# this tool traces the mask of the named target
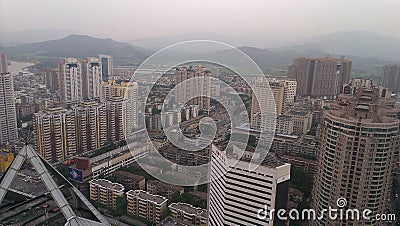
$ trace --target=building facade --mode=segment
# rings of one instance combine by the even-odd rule
[[[385,112],[390,109],[386,99],[379,96],[379,89],[367,83],[362,83],[353,94],[344,94],[339,97],[338,105],[332,110],[325,111],[322,123],[320,152],[318,160],[318,170],[315,180],[312,201],[312,206],[317,212],[330,206],[335,207],[338,199],[346,199],[347,205],[343,209],[368,209],[372,211],[372,216],[387,213],[392,177],[392,171],[395,164],[394,156],[399,147],[399,120],[393,117],[386,116]],[[327,218],[313,222],[313,225],[386,225],[386,222],[378,221],[373,217],[369,219],[355,219],[334,220]]]
[[[312,96],[320,98],[335,99],[340,94],[340,90],[343,84],[349,82],[352,62],[342,57],[338,59],[326,57],[324,58],[314,58],[298,57],[300,58],[295,58],[293,64],[289,65],[287,77],[297,81],[297,93],[304,96]]]
[[[169,205],[170,214],[172,218],[173,218],[179,222],[183,225],[204,226],[208,225],[207,224],[207,211],[203,209],[194,207],[192,205],[184,203],[173,203]]]
[[[290,164],[286,164],[276,161],[272,158],[268,157],[259,167],[254,170],[249,170],[249,160],[254,153],[245,152],[240,160],[232,164],[232,156],[227,155],[225,151],[221,151],[218,147],[212,144],[211,177],[209,192],[208,208],[209,210],[208,225],[273,225],[275,226],[286,225],[284,221],[279,220],[276,216],[269,216],[264,219],[258,217],[259,210],[272,209],[286,209],[289,194]],[[239,156],[237,154],[233,149],[233,156]]]
[[[101,63],[101,69],[102,81],[108,81],[109,77],[113,75],[113,59],[111,56],[107,55],[101,55],[103,54],[99,55],[100,65]]]
[[[389,64],[383,66],[383,72],[382,85],[390,89],[394,92],[400,92],[400,64]]]
[[[94,57],[89,57],[83,60],[82,61],[82,98],[86,100],[90,100],[92,99],[99,98],[100,96],[100,87],[102,76],[102,72],[101,63],[99,59]]]
[[[142,218],[157,224],[161,221],[163,216],[168,209],[167,202],[168,200],[164,197],[158,195],[154,195],[145,191],[139,190],[131,190],[126,193],[127,197],[127,213],[134,216]]]
[[[197,65],[196,66],[180,67],[175,70],[175,85],[177,85],[175,96],[175,102],[178,104],[183,104],[198,105],[201,110],[210,111],[210,88],[211,72],[204,67]]]
[[[78,101],[82,100],[82,70],[81,63],[77,59],[71,58],[65,58],[59,62],[58,66],[60,95],[61,101],[65,102]]]
[[[15,98],[14,91],[13,78],[12,74],[9,73],[5,74],[0,74],[0,144],[4,145],[16,143],[18,138],[17,121]]]
[[[117,198],[125,196],[124,195],[124,188],[121,184],[115,183],[113,183],[107,180],[103,179],[94,179],[89,182],[90,190],[90,200],[95,201],[99,203],[115,210],[116,210],[117,206]]]

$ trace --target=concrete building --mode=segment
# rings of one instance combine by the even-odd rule
[[[126,193],[127,197],[127,213],[134,216],[142,218],[157,224],[161,221],[163,216],[166,212],[168,208],[167,203],[168,199],[162,196],[152,194],[145,191],[139,190],[131,190]]]
[[[400,64],[389,64],[383,66],[383,72],[382,85],[390,89],[394,92],[400,92]]]
[[[8,73],[7,62],[7,55],[5,53],[1,52],[0,53],[0,74],[6,74]]]
[[[298,134],[307,134],[310,130],[312,126],[312,120],[313,116],[312,113],[306,110],[299,110],[293,109],[285,114],[293,119],[293,132],[297,133]]]
[[[111,56],[107,55],[101,55],[103,54],[99,55],[100,65],[101,63],[101,69],[102,81],[108,81],[109,77],[113,75],[113,59]]]
[[[81,63],[77,59],[71,58],[65,58],[58,63],[59,82],[60,94],[61,101],[66,102],[74,101],[78,101],[82,100],[82,70]]]
[[[312,201],[312,208],[318,212],[331,206],[336,207],[336,202],[339,198],[346,199],[347,204],[343,209],[356,209],[361,210],[368,209],[372,211],[371,215],[387,213],[391,187],[393,166],[395,165],[395,153],[399,148],[399,120],[393,117],[386,116],[386,112],[394,106],[389,104],[390,100],[380,97],[378,88],[366,83],[361,83],[352,94],[344,94],[339,97],[337,108],[325,111],[322,123],[320,152],[318,160],[318,170],[315,180]],[[385,221],[378,221],[373,217],[369,219],[356,219],[334,220],[327,218],[311,223],[314,225],[387,225]]]
[[[285,134],[289,135],[293,133],[294,129],[294,121],[292,117],[284,115],[282,115],[278,117],[276,121],[276,126],[275,133],[278,134]]]
[[[106,82],[102,82],[100,86],[100,101],[105,102],[111,100],[116,97],[122,97],[126,102],[125,114],[126,122],[126,128],[128,128],[128,135],[131,135],[134,131],[134,130],[138,125],[138,110],[139,106],[138,89],[138,82],[132,82],[126,81],[118,82],[114,80],[109,80]]]
[[[0,151],[0,174],[2,174],[6,172],[9,166],[10,166],[14,159],[14,155],[13,153]]]
[[[211,72],[204,67],[197,65],[196,66],[182,67],[176,68],[175,73],[175,85],[182,83],[176,90],[175,97],[175,102],[178,104],[183,104],[198,105],[201,110],[210,111],[210,84]],[[196,97],[192,98],[189,97]]]
[[[33,129],[35,144],[35,149],[46,161],[50,162],[61,161],[71,156],[77,152],[77,145],[75,132],[76,132],[75,116],[73,111],[64,109],[60,107],[49,108],[45,111],[35,113],[33,119]]]
[[[82,61],[82,98],[86,100],[90,100],[101,97],[100,96],[100,87],[102,76],[102,71],[101,64],[99,59],[94,57],[89,57],[83,60]]]
[[[122,171],[117,171],[112,173],[112,176],[118,180],[125,188],[127,190],[145,190],[146,183],[145,182],[145,177],[143,176],[133,174],[128,172]]]
[[[123,197],[124,193],[124,188],[121,184],[115,183],[110,182],[109,180],[101,179],[94,179],[89,182],[90,190],[90,200],[98,202],[101,204],[113,209],[116,210],[116,202],[118,197]]]
[[[211,170],[212,180],[209,186],[209,197],[208,206],[209,212],[208,225],[273,225],[275,226],[286,225],[284,221],[279,220],[276,216],[268,216],[265,220],[258,217],[259,210],[265,210],[266,206],[270,209],[287,209],[287,205],[289,192],[290,168],[290,164],[285,164],[278,161],[271,156],[267,156],[263,161],[259,167],[253,170],[249,171],[249,162],[253,155],[258,155],[252,150],[247,150],[243,153],[233,148],[232,154],[226,154],[231,151],[223,151],[214,145],[212,145],[212,151]],[[243,154],[242,158],[238,161],[236,156],[240,156]]]
[[[58,73],[56,69],[45,69],[44,72],[45,81],[46,87],[51,93],[55,93],[59,91],[59,84],[58,77]]]
[[[273,142],[271,148],[275,153],[278,157],[282,155],[297,156],[308,156],[314,158],[318,157],[318,142],[316,142],[316,137],[312,136],[304,135],[301,136],[293,135],[275,134]]]
[[[170,200],[175,193],[183,194],[184,190],[184,188],[180,186],[176,185],[168,184],[164,182],[157,180],[149,180],[151,181],[147,181],[146,188],[147,186],[147,191],[152,194],[160,194]]]
[[[6,145],[15,143],[18,138],[17,123],[16,111],[15,98],[14,91],[13,78],[12,74],[8,73],[4,74],[0,74],[0,144]],[[6,55],[1,55],[3,59]]]
[[[293,64],[289,65],[287,77],[297,81],[297,93],[304,96],[310,96],[329,99],[335,99],[340,94],[340,90],[343,84],[349,82],[352,62],[342,57],[338,59],[326,57],[324,58],[314,58],[298,57],[300,58],[295,58]]]
[[[181,225],[206,226],[207,224],[207,211],[203,209],[194,207],[192,205],[184,203],[173,203],[169,205],[169,208],[171,217],[178,221]]]

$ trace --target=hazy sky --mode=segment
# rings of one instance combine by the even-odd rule
[[[264,34],[273,33],[301,38],[322,34],[332,33],[338,31],[359,30],[375,32],[381,34],[400,37],[400,0],[291,0],[189,0],[31,0],[0,0],[0,31],[32,29],[52,29],[73,31],[117,39],[127,40],[136,38],[158,36],[196,32],[214,32],[231,34],[260,33]]]

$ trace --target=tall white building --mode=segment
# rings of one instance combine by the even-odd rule
[[[0,74],[6,74],[8,72],[7,65],[7,57],[5,53],[0,53]]]
[[[254,92],[252,96],[251,117],[251,127],[255,129],[265,130],[267,126],[273,126],[265,122],[261,122],[260,109],[272,109],[271,104],[275,104],[276,116],[282,115],[290,109],[290,105],[294,102],[296,94],[296,81],[272,78],[267,79],[269,80],[264,80],[258,79],[254,81]]]
[[[12,143],[16,142],[18,137],[17,126],[17,122],[15,101],[13,81],[13,76],[9,73],[5,74],[0,74],[0,144],[5,144]]]
[[[261,218],[259,216],[260,211],[265,211],[267,205],[267,210],[272,210],[287,209],[288,196],[290,176],[290,164],[282,163],[268,156],[259,167],[252,171],[249,170],[249,160],[254,153],[245,151],[242,158],[235,164],[230,163],[240,151],[233,149],[233,154],[228,154],[212,144],[211,176],[213,180],[210,184],[208,205],[209,209],[208,225],[272,225],[276,226],[285,225],[285,221],[280,221],[276,216]]]
[[[185,66],[176,68],[175,75],[175,82],[177,86],[175,95],[175,102],[178,104],[183,104],[198,105],[201,110],[210,111],[210,83],[211,71],[200,65],[195,66]]]
[[[82,99],[82,70],[81,63],[77,59],[71,58],[65,58],[59,62],[58,66],[59,76],[59,80],[60,96],[62,101],[65,102],[74,101],[78,101]]]
[[[102,53],[99,57],[101,65],[102,81],[106,81],[110,78],[108,77],[113,75],[113,59],[111,56],[107,55],[102,55]]]
[[[100,96],[100,87],[102,76],[102,70],[101,63],[99,59],[94,57],[89,57],[82,61],[82,95],[83,99],[89,99],[99,98]]]

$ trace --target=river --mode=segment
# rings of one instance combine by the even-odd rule
[[[7,66],[9,72],[15,74],[16,74],[21,71],[23,71],[23,69],[29,66],[32,66],[33,64],[28,62],[24,62],[8,61],[12,64]]]

